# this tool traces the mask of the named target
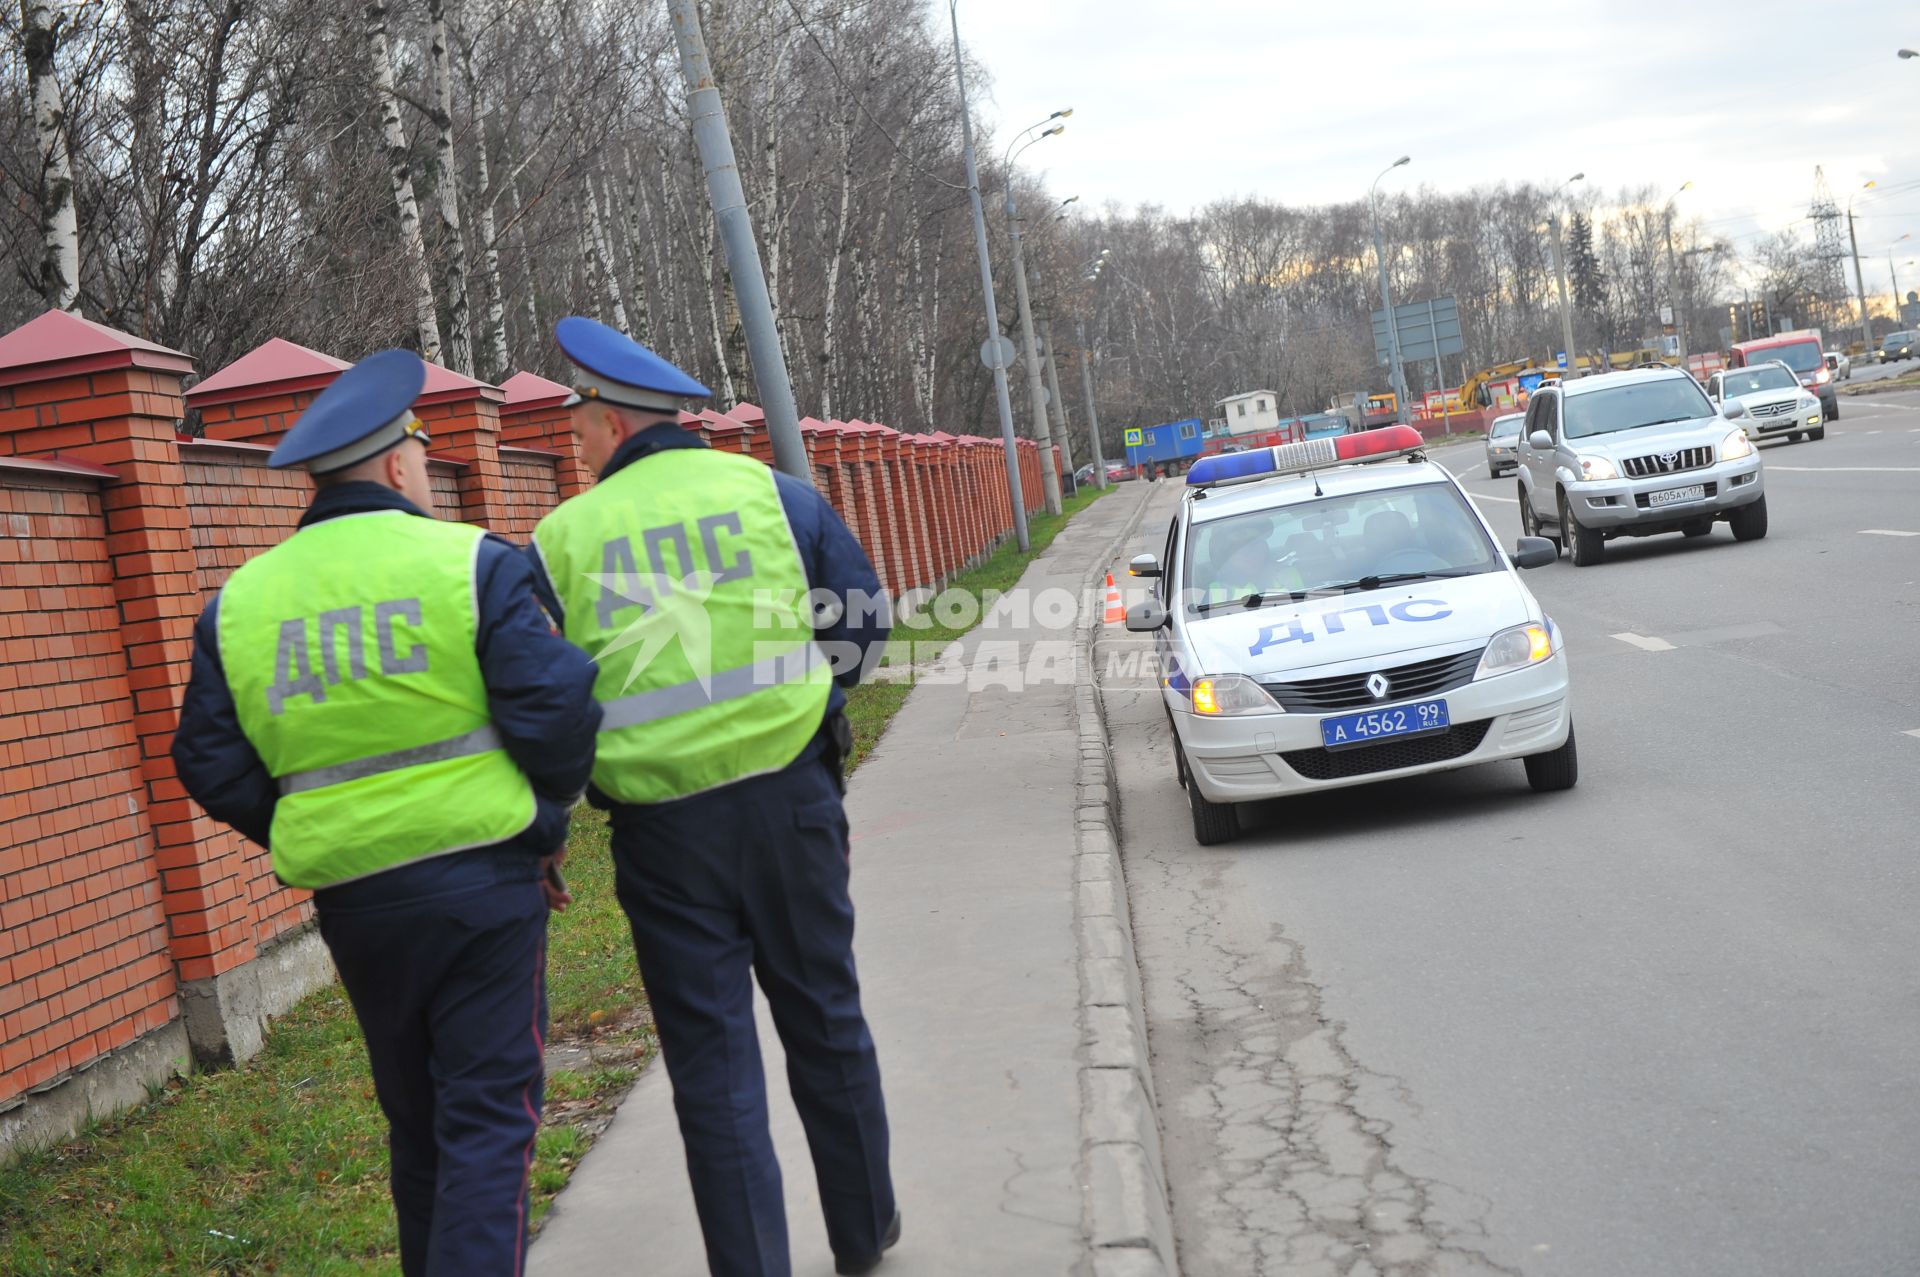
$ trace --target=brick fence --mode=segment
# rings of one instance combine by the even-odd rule
[[[347,362],[276,338],[184,390],[195,369],[188,356],[64,313],[50,312],[0,338],[0,1065],[0,1151],[61,1137],[88,1119],[137,1101],[190,1053],[208,1064],[244,1059],[258,1050],[266,1022],[331,975],[306,893],[280,886],[265,851],[212,821],[183,792],[167,755],[188,673],[192,621],[237,565],[290,534],[311,493],[306,476],[267,468],[270,447]],[[806,419],[801,430],[815,482],[865,546],[890,592],[940,584],[993,549],[1011,528],[1000,446],[973,436],[903,433],[873,422]],[[523,542],[541,515],[592,482],[560,406],[568,388],[523,371],[495,387],[432,365],[418,410],[432,432],[435,511]],[[763,413],[747,404],[680,418],[712,446],[772,461]],[[1038,446],[1022,440],[1019,455],[1025,504],[1040,506]]]

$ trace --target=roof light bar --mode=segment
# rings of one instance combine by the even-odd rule
[[[1192,464],[1185,479],[1189,487],[1202,488],[1257,480],[1280,475],[1403,456],[1423,446],[1424,441],[1418,429],[1407,425],[1394,425],[1364,432],[1318,438],[1239,453],[1219,454],[1200,458]]]

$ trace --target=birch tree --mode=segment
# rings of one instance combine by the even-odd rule
[[[431,272],[425,246],[411,172],[410,154],[396,90],[388,36],[388,10],[384,0],[370,0],[365,9],[365,33],[372,67],[375,102],[381,122],[389,178],[398,219],[398,229],[409,271],[416,329],[422,356],[437,362],[443,353]]]
[[[56,55],[67,19],[49,0],[22,0],[22,37],[39,161],[38,198],[41,248],[38,266],[38,291],[48,304],[62,311],[77,311],[80,281],[80,250],[74,179],[68,138],[67,117],[55,71]]]
[[[468,259],[458,200],[458,174],[454,151],[454,129],[449,24],[446,0],[428,0],[432,102],[432,120],[435,130],[435,182],[441,238],[445,255],[444,286],[448,312],[447,366],[469,376],[474,372],[473,340],[468,288]]]

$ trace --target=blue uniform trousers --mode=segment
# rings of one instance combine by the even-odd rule
[[[750,970],[766,995],[786,1054],[789,1086],[807,1134],[830,1244],[836,1256],[863,1258],[878,1254],[895,1206],[889,1170],[888,1135],[875,1047],[862,1013],[854,961],[846,819],[828,763],[815,754],[783,770],[675,802],[612,808],[618,898],[629,919],[669,1075],[711,1272],[722,1277],[784,1277],[790,1270],[781,1176],[769,1133],[765,1081],[753,1014]]]
[[[406,1277],[520,1277],[527,1239],[529,1177],[543,1094],[543,1041],[546,1025],[544,966],[547,914],[535,857],[518,851],[480,850],[439,857],[315,893],[319,923],[366,1038],[377,1098],[389,1122],[390,1186],[398,1217],[402,1271]]]

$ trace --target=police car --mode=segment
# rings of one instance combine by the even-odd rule
[[[1523,759],[1528,780],[1538,792],[1571,788],[1578,777],[1563,637],[1515,571],[1556,561],[1557,549],[1544,538],[1523,537],[1509,555],[1451,474],[1423,457],[1417,430],[1398,426],[1196,460],[1161,554],[1133,559],[1131,575],[1159,581],[1152,598],[1128,610],[1127,629],[1155,636],[1164,701],[1176,740],[1176,765],[1199,843],[1216,844],[1239,832],[1234,804],[1511,759]]]

